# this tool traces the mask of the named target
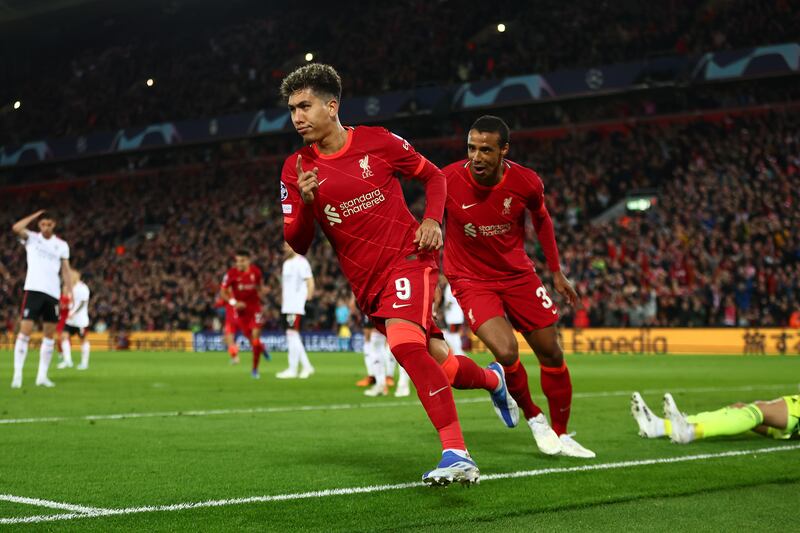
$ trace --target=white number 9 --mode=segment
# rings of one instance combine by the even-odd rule
[[[411,287],[410,282],[408,278],[400,278],[395,281],[396,291],[396,295],[398,299],[403,300],[409,300],[411,296]]]

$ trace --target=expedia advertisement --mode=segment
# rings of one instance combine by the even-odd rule
[[[609,354],[632,355],[771,355],[800,356],[800,330],[773,328],[660,328],[622,329],[600,328],[575,329],[563,328],[559,333],[563,350],[568,354],[585,354],[590,355]],[[533,353],[521,335],[517,334],[518,341],[521,353]],[[473,351],[486,351],[485,347],[478,338],[473,335]]]
[[[110,332],[100,333],[90,332],[86,334],[93,351],[121,350],[186,352],[192,350],[192,333],[187,331],[165,332],[159,331],[157,332]],[[2,332],[0,336],[0,350],[13,350],[15,341],[16,335],[10,332]],[[29,349],[39,349],[42,337],[41,332],[35,332],[31,337]],[[77,341],[77,337],[73,337],[73,343]]]

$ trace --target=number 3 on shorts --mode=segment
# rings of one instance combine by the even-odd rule
[[[536,295],[542,299],[544,309],[548,309],[552,307],[553,303],[548,294],[546,290],[542,285],[536,289]]]
[[[409,279],[404,277],[405,278],[398,278],[395,282],[396,291],[396,295],[399,300],[409,300],[411,296],[411,285]]]

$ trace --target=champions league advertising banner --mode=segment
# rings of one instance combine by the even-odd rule
[[[339,338],[336,334],[329,332],[303,332],[301,335],[305,348],[309,352],[362,352],[364,342],[363,335],[359,333],[353,335],[349,338]],[[223,334],[211,332],[199,332],[193,334],[193,351],[198,352],[223,352],[227,349],[224,340]],[[287,348],[285,331],[267,331],[260,334],[261,341],[268,351],[285,352]],[[251,345],[248,339],[241,335],[237,335],[236,341],[241,350],[247,351],[251,350]]]

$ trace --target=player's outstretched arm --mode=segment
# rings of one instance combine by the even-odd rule
[[[14,223],[12,227],[12,231],[20,237],[27,240],[28,234],[27,226],[33,221],[45,212],[45,210],[40,210],[26,217],[25,217]]]

